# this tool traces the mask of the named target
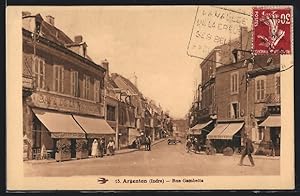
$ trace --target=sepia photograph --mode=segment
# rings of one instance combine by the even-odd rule
[[[294,188],[294,156],[293,65],[293,6],[213,6],[195,5],[191,6],[67,6],[63,7],[37,6],[8,6],[7,28],[9,42],[7,47],[8,63],[8,96],[14,97],[7,102],[12,109],[8,113],[8,181],[13,189],[55,189],[59,190],[68,189],[110,190],[129,189],[225,189],[233,188],[244,189],[262,188],[267,189]],[[9,153],[16,149],[15,156]]]

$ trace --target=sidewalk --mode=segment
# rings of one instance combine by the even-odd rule
[[[261,159],[276,160],[280,160],[280,156],[270,156],[260,155],[256,155],[252,154],[253,159]],[[214,155],[205,155],[207,154],[203,151],[202,151],[199,153],[195,153],[195,151],[194,150],[190,151],[196,154],[210,156],[221,156],[228,157],[226,156],[221,153],[217,153]],[[230,157],[239,157],[242,155],[238,154],[234,154],[231,156],[227,156]]]
[[[54,159],[44,159],[42,160],[32,160],[24,161],[24,163],[37,164],[54,163],[57,161]],[[129,153],[136,151],[141,151],[145,148],[141,147],[141,149],[129,149],[129,148],[118,150],[115,153],[115,155],[117,155]],[[89,158],[83,159],[79,159],[73,158],[70,160],[67,161],[82,161],[93,160],[91,156],[87,157]],[[166,140],[168,138],[161,138],[163,139],[154,140],[156,141],[152,142],[151,146],[153,146],[157,144]]]

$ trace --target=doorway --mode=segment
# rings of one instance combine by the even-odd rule
[[[71,158],[76,158],[76,139],[71,139]]]

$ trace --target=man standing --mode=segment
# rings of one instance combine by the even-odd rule
[[[253,153],[254,149],[252,142],[252,141],[249,137],[247,133],[245,135],[245,139],[244,141],[245,147],[243,151],[242,150],[242,154],[239,165],[242,166],[243,164],[243,159],[244,159],[247,154],[248,156],[248,157],[251,163],[252,168],[253,167],[255,166],[251,153]]]

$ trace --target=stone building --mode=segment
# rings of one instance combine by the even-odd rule
[[[83,36],[76,36],[73,41],[62,31],[56,27],[54,17],[48,15],[45,21],[40,14],[34,15],[28,12],[23,12],[22,20],[23,24],[22,32],[23,38],[23,130],[24,138],[27,138],[24,159],[37,159],[45,156],[53,158],[60,154],[65,159],[76,158],[83,150],[86,154],[90,149],[91,143],[94,138],[107,137],[115,137],[115,132],[106,122],[104,118],[104,81],[105,69],[101,66],[92,61],[87,52],[87,45],[83,40]]]

